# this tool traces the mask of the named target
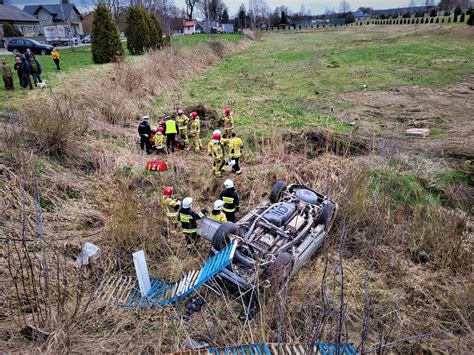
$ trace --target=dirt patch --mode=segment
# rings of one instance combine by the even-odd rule
[[[223,126],[223,117],[219,117],[219,115],[217,111],[209,107],[202,104],[186,107],[184,110],[186,115],[189,115],[191,112],[196,111],[201,120],[202,129],[207,130],[213,127],[219,127]]]
[[[462,156],[471,159],[474,155],[474,146],[465,143],[474,140],[474,122],[471,117],[474,109],[474,76],[470,76],[460,83],[437,89],[414,87],[397,87],[385,92],[375,92],[353,93],[340,96],[340,100],[355,105],[350,109],[342,112],[337,116],[341,120],[358,124],[360,133],[364,135],[374,135],[386,138],[393,137],[400,141],[398,145],[401,150],[413,150],[422,151],[431,155],[440,155],[444,156],[446,151],[453,152],[462,151]],[[404,135],[407,128],[431,128],[431,135],[427,138],[409,138]]]
[[[322,154],[330,152],[341,156],[366,154],[369,150],[369,146],[368,142],[360,138],[347,135],[338,134],[322,130],[306,130],[296,133],[293,132],[284,134],[283,139],[285,142],[289,142],[289,147],[292,152],[298,153],[305,152],[308,157],[313,158]]]

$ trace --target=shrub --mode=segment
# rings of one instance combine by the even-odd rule
[[[453,18],[453,22],[456,23],[458,22],[458,15],[455,14]]]
[[[451,17],[448,17],[448,21],[446,22],[451,23]]]
[[[438,23],[439,23],[439,17],[437,17],[435,22]]]
[[[474,24],[474,12],[471,12],[470,16],[467,22],[468,25],[473,26]]]
[[[115,61],[123,56],[123,49],[121,45],[119,33],[117,28],[108,10],[103,2],[99,2],[95,11],[93,20],[91,37],[92,39],[91,48],[93,62],[99,64]]]
[[[66,155],[72,147],[76,145],[81,136],[86,133],[88,126],[87,122],[83,115],[79,112],[78,108],[66,94],[53,95],[51,101],[46,101],[39,107],[26,108],[26,114],[28,130],[31,134],[32,140],[43,154],[62,156]]]
[[[459,5],[455,8],[454,13],[455,16],[460,16],[462,14],[462,10],[460,6]]]
[[[432,17],[430,21],[430,23],[434,23],[434,18]]]
[[[463,12],[460,17],[460,21],[458,22],[463,23],[465,20],[465,15]]]
[[[17,29],[10,24],[8,23],[4,23],[3,26],[4,37],[21,37],[23,36],[22,32]]]

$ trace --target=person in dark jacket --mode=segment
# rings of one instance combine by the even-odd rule
[[[201,213],[197,213],[192,210],[192,204],[193,200],[190,196],[183,199],[182,206],[178,213],[178,219],[181,223],[183,232],[185,236],[188,248],[192,248],[193,244],[195,244],[199,239],[197,232],[197,221],[205,216]]]
[[[18,52],[16,56],[15,55],[15,60],[14,69],[17,73],[19,81],[20,87],[24,87],[23,85],[22,72],[22,68],[23,64],[22,64],[20,55]]]
[[[8,90],[14,90],[13,77],[12,69],[11,68],[8,64],[6,59],[2,58],[0,62],[0,73],[2,76],[5,85],[5,89]]]
[[[42,69],[40,64],[38,60],[33,56],[28,56],[31,68],[31,74],[33,77],[33,79],[36,86],[38,83],[42,83],[42,76],[41,78]]]
[[[151,154],[151,145],[150,141],[151,133],[151,128],[148,121],[149,120],[149,116],[143,116],[143,121],[139,124],[138,128],[138,132],[140,136],[140,146],[142,150],[146,150],[147,154]]]
[[[222,209],[226,216],[227,221],[234,222],[236,218],[235,215],[239,210],[240,206],[239,198],[237,193],[235,189],[233,181],[228,178],[224,183],[225,189],[220,194],[219,199],[224,201],[224,205]]]
[[[22,84],[23,88],[25,88],[29,86],[30,89],[34,89],[33,88],[30,76],[32,71],[31,65],[29,61],[27,60],[25,56],[21,56],[22,66]]]

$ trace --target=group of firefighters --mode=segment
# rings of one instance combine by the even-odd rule
[[[192,248],[195,242],[199,241],[199,236],[197,233],[197,221],[206,216],[218,222],[222,223],[228,221],[235,222],[236,218],[236,214],[239,210],[240,206],[239,198],[232,180],[228,179],[224,182],[225,189],[220,193],[219,198],[213,204],[211,212],[206,209],[196,212],[193,209],[193,199],[190,197],[186,197],[181,201],[179,197],[173,193],[173,188],[167,185],[163,191],[163,204],[166,210],[167,222],[167,230],[170,235],[176,235],[180,225],[187,242],[188,248]]]
[[[201,134],[201,124],[200,119],[196,111],[191,112],[188,118],[185,114],[182,108],[177,109],[177,116],[166,116],[164,120],[160,120],[159,124],[156,130],[152,130],[149,123],[149,116],[144,116],[138,127],[141,149],[151,154],[153,146],[157,153],[172,153],[177,149],[186,150],[190,150],[190,139],[197,153],[202,149]],[[219,130],[215,130],[209,143],[207,153],[213,158],[212,171],[215,176],[220,177],[225,168],[226,164],[230,166],[233,172],[237,174],[241,173],[239,161],[242,154],[243,144],[242,140],[238,137],[234,131],[234,121],[230,107],[224,108],[224,134]],[[176,140],[178,136],[180,141]]]

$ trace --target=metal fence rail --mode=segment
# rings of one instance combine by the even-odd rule
[[[137,279],[131,277],[113,276],[103,280],[96,291],[96,296],[99,301],[109,304],[114,304],[123,307],[140,307],[144,308],[153,307],[160,307],[177,301],[189,295],[210,280],[231,263],[234,255],[237,244],[234,242],[211,258],[207,260],[201,269],[187,272],[176,282],[169,283],[159,279],[154,278],[150,278],[151,287],[147,294],[143,296],[140,291]]]

